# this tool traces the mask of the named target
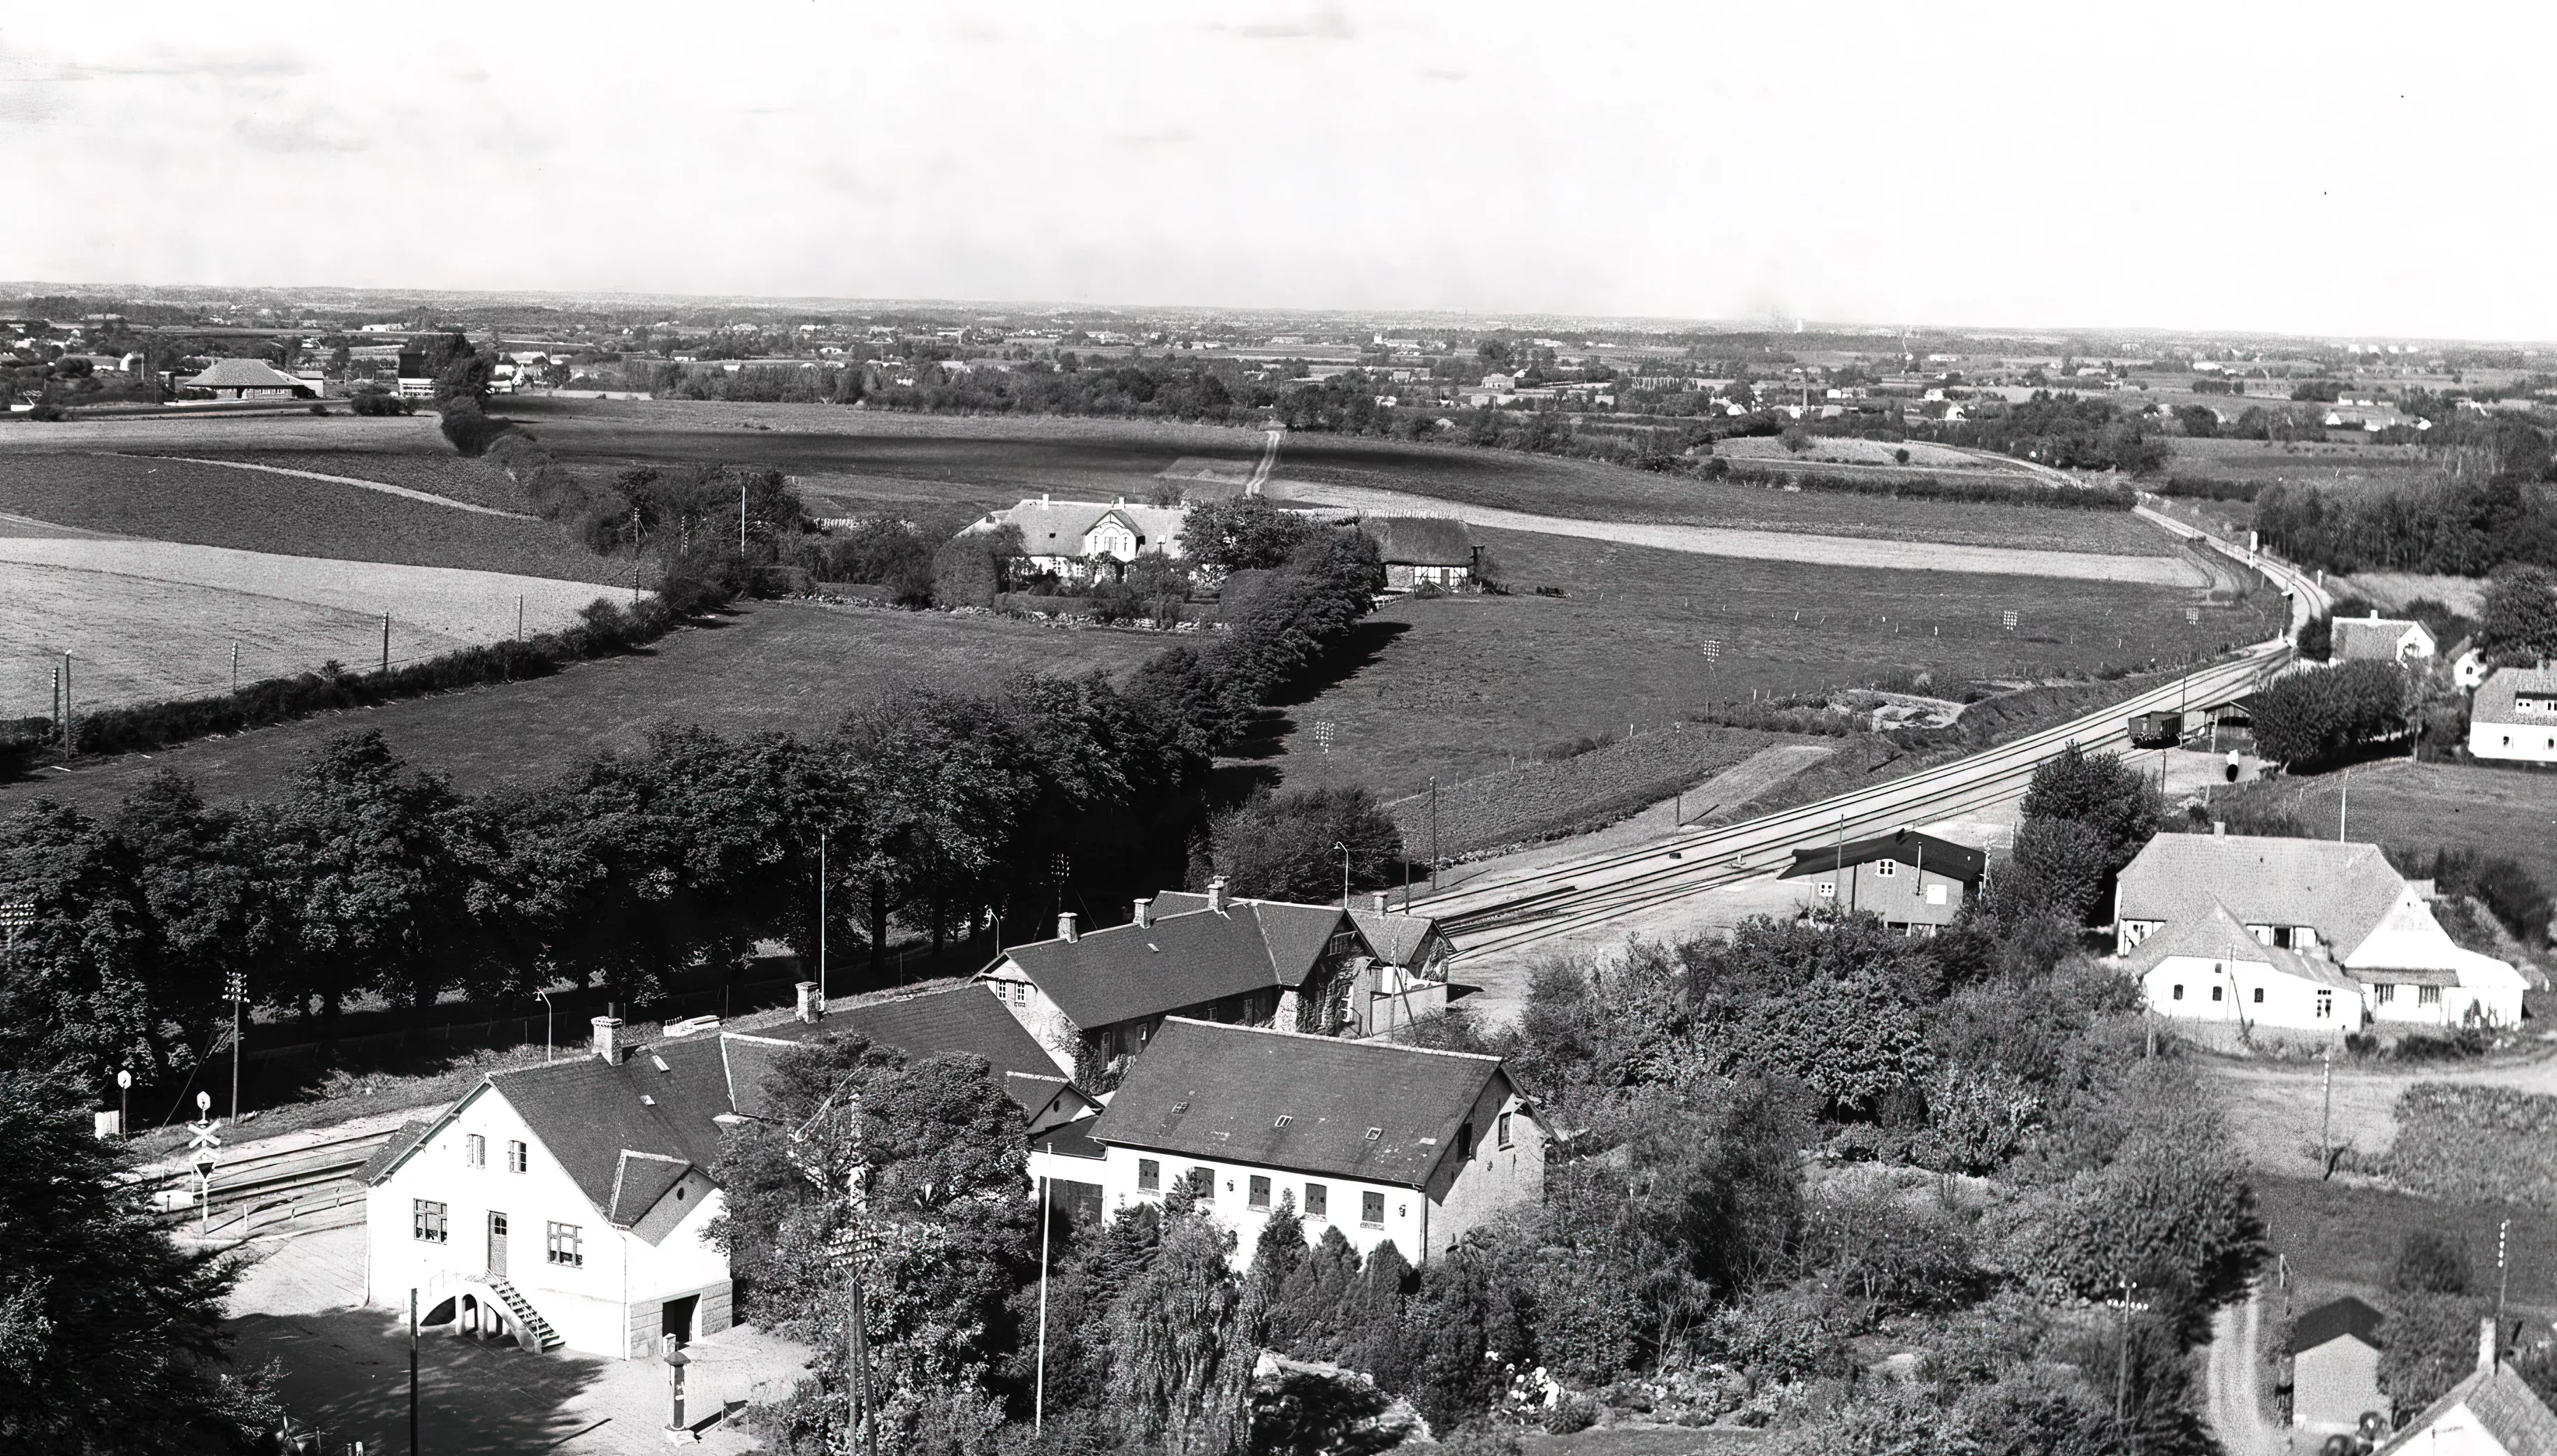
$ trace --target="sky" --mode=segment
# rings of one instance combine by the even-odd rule
[[[72,283],[656,293],[1930,325],[2283,331],[2341,338],[2557,339],[2549,126],[2539,99],[2557,12],[2540,7],[1555,4],[1079,3],[445,4],[400,7],[31,6],[0,11],[0,143],[10,164],[0,277]]]

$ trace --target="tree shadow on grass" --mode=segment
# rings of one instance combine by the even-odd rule
[[[1381,620],[1370,617],[1355,624],[1335,647],[1274,691],[1268,706],[1276,709],[1301,705],[1376,663],[1402,635],[1412,630],[1413,623],[1397,620]]]
[[[534,1456],[601,1424],[616,1423],[611,1412],[571,1403],[600,1380],[610,1361],[561,1352],[538,1356],[506,1342],[482,1343],[454,1336],[449,1326],[425,1331],[420,1342],[421,1446],[442,1456]],[[296,1316],[251,1316],[230,1322],[236,1367],[249,1370],[275,1360],[280,1367],[279,1396],[296,1426],[323,1432],[326,1450],[360,1439],[368,1451],[408,1450],[408,1354],[405,1312],[366,1307]]]

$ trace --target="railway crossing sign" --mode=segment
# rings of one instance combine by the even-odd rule
[[[199,1120],[189,1125],[191,1133],[189,1154],[199,1182],[199,1194],[202,1207],[202,1228],[208,1233],[210,1189],[219,1154],[221,1139],[216,1129],[220,1124],[209,1117],[210,1093],[198,1092]]]

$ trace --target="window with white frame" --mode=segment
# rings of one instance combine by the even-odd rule
[[[1512,1113],[1504,1112],[1497,1117],[1497,1145],[1502,1148],[1512,1147]]]
[[[2388,983],[2378,983],[2375,987],[2375,1000],[2379,1003],[2384,1004],[2391,1003],[2395,1000],[2396,985]]]
[[[509,1172],[520,1174],[528,1171],[528,1147],[524,1141],[510,1139],[507,1144],[507,1167]]]
[[[1369,1191],[1361,1194],[1361,1227],[1382,1228],[1385,1221],[1385,1197],[1381,1192]]]
[[[1249,1180],[1248,1207],[1257,1210],[1268,1210],[1272,1203],[1272,1181],[1267,1175],[1252,1175]]]
[[[1835,898],[1836,888],[1834,882],[1822,881],[1817,884],[1817,896],[1824,898]]]
[[[2442,1000],[2442,989],[2437,986],[2420,986],[2417,991],[2417,1001],[2419,1005],[2439,1005]]]
[[[486,1140],[483,1134],[472,1133],[466,1136],[466,1166],[472,1168],[484,1168],[486,1164]]]
[[[1160,1191],[1160,1165],[1158,1159],[1141,1158],[1138,1162],[1138,1188],[1142,1191]]]
[[[1896,861],[1886,859],[1873,863],[1873,872],[1878,877],[1894,877],[1896,873]]]
[[[582,1266],[584,1262],[582,1247],[582,1229],[578,1226],[550,1221],[547,1225],[546,1240],[546,1258],[549,1263],[572,1266]]]
[[[2333,1014],[2333,1006],[2334,993],[2330,990],[2321,990],[2316,993],[2315,1012],[2316,1017],[2321,1019],[2330,1018]]]
[[[445,1243],[449,1240],[448,1209],[444,1202],[419,1199],[413,1201],[413,1238],[420,1242]]]
[[[1327,1219],[1328,1190],[1326,1185],[1308,1182],[1304,1189],[1304,1212],[1306,1217]]]

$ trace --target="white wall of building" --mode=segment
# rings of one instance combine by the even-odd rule
[[[2557,723],[2517,724],[2477,721],[2472,724],[2469,746],[2472,755],[2479,758],[2539,763],[2557,763]]]
[[[1494,1078],[1467,1121],[1474,1131],[1474,1148],[1468,1158],[1451,1157],[1442,1162],[1428,1189],[1433,1208],[1427,1229],[1435,1251],[1445,1251],[1460,1242],[1466,1233],[1511,1208],[1542,1201],[1546,1166],[1546,1131],[1503,1078]],[[1508,1137],[1504,1146],[1501,1118],[1508,1117]]]
[[[1043,1048],[1070,1082],[1076,1074],[1075,1050],[1080,1038],[1076,1027],[1060,1008],[1016,964],[1007,960],[988,973],[984,985]]]
[[[2141,978],[2148,1007],[2159,1015],[2185,1020],[2336,1034],[2361,1027],[2363,1011],[2359,990],[2323,985],[2263,963],[2170,956]]]
[[[1426,1259],[1432,1199],[1413,1187],[1358,1181],[1111,1145],[1100,1165],[1105,1214],[1115,1218],[1121,1210],[1146,1202],[1159,1203],[1164,1193],[1194,1169],[1207,1169],[1213,1176],[1216,1196],[1198,1206],[1238,1236],[1233,1257],[1238,1266],[1248,1264],[1264,1225],[1282,1197],[1292,1198],[1309,1244],[1319,1242],[1328,1228],[1337,1228],[1363,1257],[1390,1239],[1407,1260],[1416,1264]],[[1251,1207],[1252,1178],[1270,1180],[1269,1207]],[[1381,1219],[1371,1224],[1362,1215],[1368,1194],[1380,1195]],[[1141,1187],[1142,1165],[1149,1160],[1158,1168],[1158,1187]],[[1309,1211],[1308,1184],[1323,1189],[1325,1209],[1320,1215]]]
[[[653,1346],[659,1306],[665,1298],[700,1293],[697,1334],[727,1327],[731,1317],[727,1258],[702,1234],[723,1205],[720,1193],[697,1172],[689,1176],[672,1213],[673,1225],[655,1245],[612,1227],[499,1093],[484,1085],[417,1150],[367,1195],[367,1302],[404,1308],[411,1288],[419,1289],[421,1315],[482,1277],[489,1265],[491,1212],[507,1219],[505,1276],[573,1350],[618,1357],[651,1352],[631,1349],[633,1324],[645,1325],[646,1345]],[[437,1244],[415,1238],[415,1200],[444,1203],[447,1240]],[[548,1257],[549,1224],[578,1229],[582,1264],[554,1263]],[[467,1153],[472,1133],[485,1138],[485,1165],[470,1166]],[[508,1142],[525,1143],[525,1172],[509,1171]]]

